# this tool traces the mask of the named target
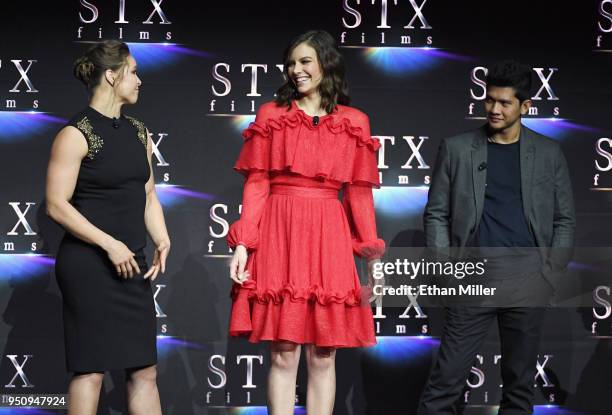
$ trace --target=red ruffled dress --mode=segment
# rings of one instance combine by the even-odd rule
[[[245,245],[250,253],[246,267],[251,276],[242,286],[235,284],[232,289],[233,302],[229,331],[231,336],[248,335],[250,342],[269,341],[288,341],[300,344],[314,344],[321,347],[361,347],[376,344],[371,307],[363,296],[352,253],[368,259],[378,258],[384,253],[385,242],[377,237],[372,192],[372,186],[379,186],[376,153],[381,144],[370,136],[368,116],[356,109],[339,104],[332,114],[321,117],[318,125],[293,102],[289,110],[270,102],[261,106],[253,123],[243,133],[244,143],[234,169],[246,175],[241,218],[229,228],[228,246]]]

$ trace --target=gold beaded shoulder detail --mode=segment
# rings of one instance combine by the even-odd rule
[[[144,124],[140,121],[130,116],[125,115],[126,119],[135,127],[137,128],[138,132],[138,137],[141,142],[145,147],[146,149],[147,145],[147,141],[148,137],[147,134],[147,130]]]
[[[87,116],[86,116],[76,123],[77,128],[83,133],[88,143],[88,151],[86,157],[93,160],[102,147],[104,143],[103,139],[94,133],[92,125]]]

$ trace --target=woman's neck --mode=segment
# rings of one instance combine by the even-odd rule
[[[326,111],[321,107],[321,96],[317,93],[303,96],[296,100],[296,106],[310,116],[317,116],[326,115]]]
[[[111,99],[94,94],[89,104],[91,107],[103,115],[110,118],[119,118],[121,114],[121,110],[123,103],[117,101],[111,98]]]

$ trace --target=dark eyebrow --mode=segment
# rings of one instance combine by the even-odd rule
[[[293,59],[289,59],[287,60],[287,64],[290,64],[295,62],[296,60],[299,61],[306,59],[313,59],[313,57],[309,56],[303,56],[295,60]]]
[[[486,97],[486,99],[495,101],[503,103],[507,103],[511,104],[512,102],[511,100],[497,99],[499,100],[494,99],[494,98],[487,94]]]

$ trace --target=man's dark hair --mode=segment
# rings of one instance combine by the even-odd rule
[[[530,67],[513,60],[506,60],[495,64],[489,68],[486,80],[487,87],[491,86],[502,87],[512,87],[515,91],[515,95],[521,103],[531,98],[532,71]]]

